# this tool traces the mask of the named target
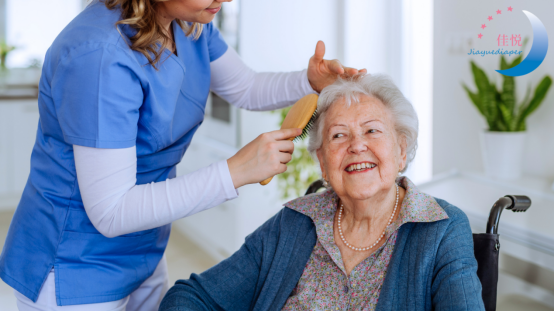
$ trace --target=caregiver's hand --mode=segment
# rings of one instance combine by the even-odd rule
[[[307,72],[309,81],[313,89],[317,92],[321,92],[322,89],[331,84],[334,83],[338,76],[346,77],[353,76],[358,74],[367,73],[366,69],[359,70],[354,68],[344,67],[339,60],[324,60],[325,48],[323,41],[318,41],[314,55],[310,58]]]
[[[287,167],[286,165],[291,159],[294,148],[293,142],[286,139],[295,137],[301,134],[301,129],[294,128],[292,129],[284,129],[261,134],[254,140],[245,146],[227,161],[235,189],[247,184],[262,182],[265,179],[286,171]]]

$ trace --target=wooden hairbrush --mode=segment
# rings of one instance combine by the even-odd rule
[[[291,108],[287,114],[282,124],[280,129],[298,128],[302,129],[302,133],[298,136],[294,138],[290,138],[291,141],[299,139],[300,140],[304,139],[307,135],[311,127],[316,116],[317,103],[318,99],[318,95],[314,94],[310,94],[305,96],[296,102]],[[266,185],[271,181],[273,177],[270,177],[259,183],[262,185]]]

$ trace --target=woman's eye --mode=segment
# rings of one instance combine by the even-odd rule
[[[333,135],[333,138],[339,138],[344,136],[344,134],[340,133]]]
[[[368,133],[374,133],[377,131],[375,129],[372,129],[368,130]]]

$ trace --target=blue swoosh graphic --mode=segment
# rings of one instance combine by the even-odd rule
[[[499,73],[508,76],[520,76],[525,75],[535,70],[543,61],[546,56],[548,48],[548,36],[545,28],[542,22],[533,14],[527,11],[523,10],[523,12],[528,18],[531,24],[533,31],[533,42],[529,53],[521,63],[509,69],[503,70],[495,70]]]

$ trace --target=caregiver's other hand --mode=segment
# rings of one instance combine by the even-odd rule
[[[247,184],[257,183],[275,175],[285,172],[287,168],[286,164],[291,160],[294,147],[293,142],[287,139],[293,138],[301,134],[301,129],[295,128],[290,129],[285,129],[264,133],[259,136],[254,140],[246,145],[233,156],[227,160],[228,166],[235,189]]]
[[[325,45],[322,41],[318,41],[314,55],[310,58],[308,68],[308,79],[312,88],[317,92],[321,92],[322,89],[331,84],[334,83],[338,76],[345,77],[355,76],[354,75],[367,73],[366,69],[359,70],[354,68],[344,67],[339,60],[325,60],[323,59],[325,52]]]

